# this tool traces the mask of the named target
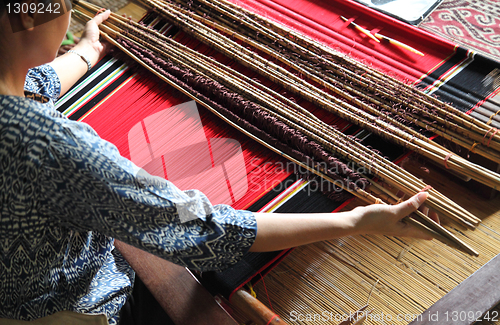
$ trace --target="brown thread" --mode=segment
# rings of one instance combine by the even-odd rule
[[[496,115],[500,113],[500,110],[499,110],[492,115],[490,117],[487,123],[485,124],[490,125],[492,123],[493,119]]]
[[[328,176],[345,184],[350,188],[364,188],[370,183],[336,158],[331,156],[318,144],[308,139],[299,131],[290,128],[282,122],[259,109],[258,105],[245,99],[239,95],[230,91],[218,82],[203,77],[187,69],[177,66],[170,61],[166,61],[155,56],[152,52],[124,39],[120,38],[117,41],[152,67],[166,75],[180,85],[194,92],[222,112],[228,118],[237,124],[262,138],[282,151],[312,167],[319,161],[325,162],[329,168],[325,172]],[[332,193],[335,198],[345,198],[339,193]]]
[[[479,144],[478,142],[474,142],[470,149],[469,150],[470,152],[474,152],[475,147]]]

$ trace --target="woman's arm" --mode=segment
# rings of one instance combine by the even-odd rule
[[[403,202],[394,206],[378,204],[355,208],[351,211],[336,213],[286,214],[272,213],[255,213],[257,224],[257,237],[250,250],[254,252],[272,251],[279,250],[325,240],[351,235],[366,234],[381,234],[395,236],[421,238],[429,240],[433,239],[420,230],[401,221],[405,217],[417,210],[427,198],[427,193],[422,192]]]
[[[100,35],[98,26],[109,17],[110,11],[109,10],[98,15],[86,24],[84,32],[80,41],[72,50],[85,56],[93,66],[108,52],[108,44],[99,42]],[[58,57],[52,62],[50,64],[56,72],[61,82],[61,95],[65,94],[88,70],[88,65],[81,57],[73,53],[67,53]]]

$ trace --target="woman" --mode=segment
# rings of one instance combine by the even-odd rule
[[[65,35],[70,19],[70,11],[50,20],[41,12],[12,12],[15,4],[38,4],[37,0],[4,1],[0,14],[0,246],[0,318],[33,320],[65,309],[85,313],[105,313],[111,324],[116,323],[118,314],[133,284],[133,272],[113,246],[113,237],[176,263],[197,270],[220,270],[236,263],[246,251],[272,251],[348,235],[363,234],[381,234],[431,239],[419,230],[402,222],[402,218],[414,211],[425,201],[427,194],[421,193],[396,206],[374,205],[336,214],[265,214],[237,211],[228,206],[212,206],[203,194],[197,191],[180,191],[169,182],[138,173],[139,168],[121,156],[113,145],[100,139],[89,126],[67,119],[54,109],[52,102],[71,87],[106,51],[106,45],[99,42],[98,25],[109,17],[109,11],[100,14],[88,23],[80,41],[71,52],[55,59],[59,46]]]

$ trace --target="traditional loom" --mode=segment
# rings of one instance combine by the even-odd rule
[[[467,233],[468,239],[480,245],[480,258],[468,257],[438,243],[414,243],[410,245],[407,241],[369,236],[343,239],[338,241],[299,248],[270,275],[272,280],[266,280],[272,302],[284,298],[304,295],[315,305],[304,307],[280,303],[277,312],[286,320],[290,318],[290,311],[296,311],[304,315],[326,311],[341,315],[358,309],[363,306],[371,289],[375,292],[371,297],[370,306],[376,309],[373,313],[417,315],[485,262],[498,253],[498,246],[489,242],[493,237],[496,242],[494,220],[488,219],[493,224],[483,224],[481,231],[488,234],[483,238],[475,233]],[[454,80],[461,84],[460,76],[467,75],[479,84],[490,71],[482,71],[484,64],[468,52],[433,39],[414,30],[408,32],[423,39],[436,47],[429,50],[434,56],[425,60],[425,65],[410,57],[403,58],[402,62],[396,61],[406,54],[386,48],[389,53],[382,54],[369,46],[360,50],[350,47],[345,36],[331,32],[322,22],[299,15],[291,4],[263,1],[249,2],[245,3],[254,10],[265,10],[272,17],[276,17],[276,13],[295,19],[288,22],[311,33],[310,27],[315,28],[318,38],[330,44],[335,37],[342,42],[334,43],[354,56],[371,55],[371,63],[381,68],[388,68],[400,77],[412,80],[420,78],[423,72],[431,71],[426,77],[433,81],[427,83],[442,96],[464,110],[476,108],[477,104],[494,97],[498,89],[481,87],[470,96],[463,96],[452,84]],[[101,62],[96,70],[107,70],[107,82],[118,84],[120,88],[107,90],[89,96],[91,100],[82,107],[69,108],[63,97],[59,109],[76,119],[83,117],[105,138],[112,140],[126,157],[129,149],[126,137],[113,135],[121,127],[127,132],[147,117],[184,100],[155,90],[156,85],[141,80],[130,82],[131,73],[118,62]],[[268,171],[262,175],[254,171],[258,181],[252,184],[269,184],[265,189],[249,188],[245,197],[234,205],[239,208],[247,208],[259,196],[258,192],[265,193],[274,187],[273,181],[288,181],[286,172],[276,173]],[[239,143],[244,143],[244,139],[212,122],[212,133],[205,137],[210,139],[213,134],[222,137],[241,139]],[[360,15],[355,4],[347,2],[336,6],[334,12],[351,12]],[[315,12],[326,15],[333,8],[325,4],[318,6],[307,3],[302,4]],[[287,270],[289,281],[280,273],[275,279],[271,276],[291,262],[295,270]],[[283,196],[297,192],[306,185],[298,180]],[[328,203],[309,202],[312,206],[324,208],[330,211],[336,208]],[[259,157],[261,162],[280,161],[277,156],[267,153],[267,157]],[[247,162],[252,160],[254,170],[258,165],[252,154],[243,150]],[[432,77],[455,75],[455,79],[435,82]],[[115,116],[113,123],[103,122],[101,113]],[[73,90],[73,96],[85,98],[83,88]],[[281,208],[297,211],[297,206],[290,201]],[[295,283],[296,279],[305,280],[304,284],[288,288],[287,283]],[[374,13],[369,14],[375,19],[382,27],[384,19]],[[390,25],[404,35],[399,23],[392,21]],[[149,109],[138,112],[128,110],[135,105]],[[353,33],[344,27],[343,33],[359,38],[359,34]],[[303,257],[313,253],[318,257],[310,261]],[[94,79],[87,82],[91,89],[98,81]],[[446,255],[449,259],[446,264],[439,259]],[[258,268],[257,278],[266,273]],[[415,292],[420,285],[426,287],[420,292]],[[360,48],[363,40],[358,40],[355,44]],[[137,98],[135,103],[126,103],[132,98]],[[385,262],[376,263],[374,257]],[[406,270],[401,268],[398,263],[405,265]],[[247,171],[251,171],[253,166],[247,166]],[[323,288],[324,293],[313,288]],[[100,103],[94,108],[92,103]],[[302,5],[296,2],[297,9]],[[267,196],[264,201],[271,200]],[[142,97],[135,96],[135,92]],[[201,120],[205,119],[202,113]]]

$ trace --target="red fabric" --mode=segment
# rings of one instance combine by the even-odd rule
[[[474,49],[487,56],[496,60],[500,60],[500,0],[484,0],[480,1],[468,0],[444,0],[418,27],[440,36],[451,40],[468,48]]]
[[[200,167],[193,165],[200,159],[193,159],[200,155],[202,150],[208,151],[209,145],[213,165],[217,158],[213,156],[218,139],[229,139],[238,141],[244,158],[244,166],[231,166],[230,163],[225,165],[224,176],[217,177],[210,169],[211,165],[205,168],[210,177],[198,177],[190,181],[186,181],[186,177],[181,177],[181,182],[172,181],[183,190],[195,188],[200,189],[207,195],[213,204],[230,204],[237,209],[243,209],[290,175],[290,171],[282,167],[287,165],[278,155],[274,154],[231,128],[198,105],[204,134],[207,148],[200,146],[193,150],[187,146],[187,151],[183,153],[186,159],[176,164],[181,171],[195,177],[195,170]],[[122,87],[112,96],[98,105],[96,109],[82,120],[94,128],[102,138],[115,144],[124,157],[131,159],[130,146],[132,141],[137,142],[137,137],[131,138],[131,131],[144,124],[148,117],[191,100],[167,86],[137,76]],[[246,168],[246,179],[240,179],[234,180],[226,176],[231,173],[231,169]],[[163,173],[168,163],[166,154],[158,162],[157,170]],[[161,127],[165,130],[175,130],[175,122],[167,121]],[[183,143],[166,143],[172,147],[177,146],[176,152],[182,154]],[[147,148],[150,143],[152,133],[145,133],[145,142],[141,147]],[[220,187],[229,188],[231,198],[224,197]],[[236,189],[245,186],[235,202]],[[144,165],[137,164],[150,172]],[[163,177],[165,174],[153,173]]]

